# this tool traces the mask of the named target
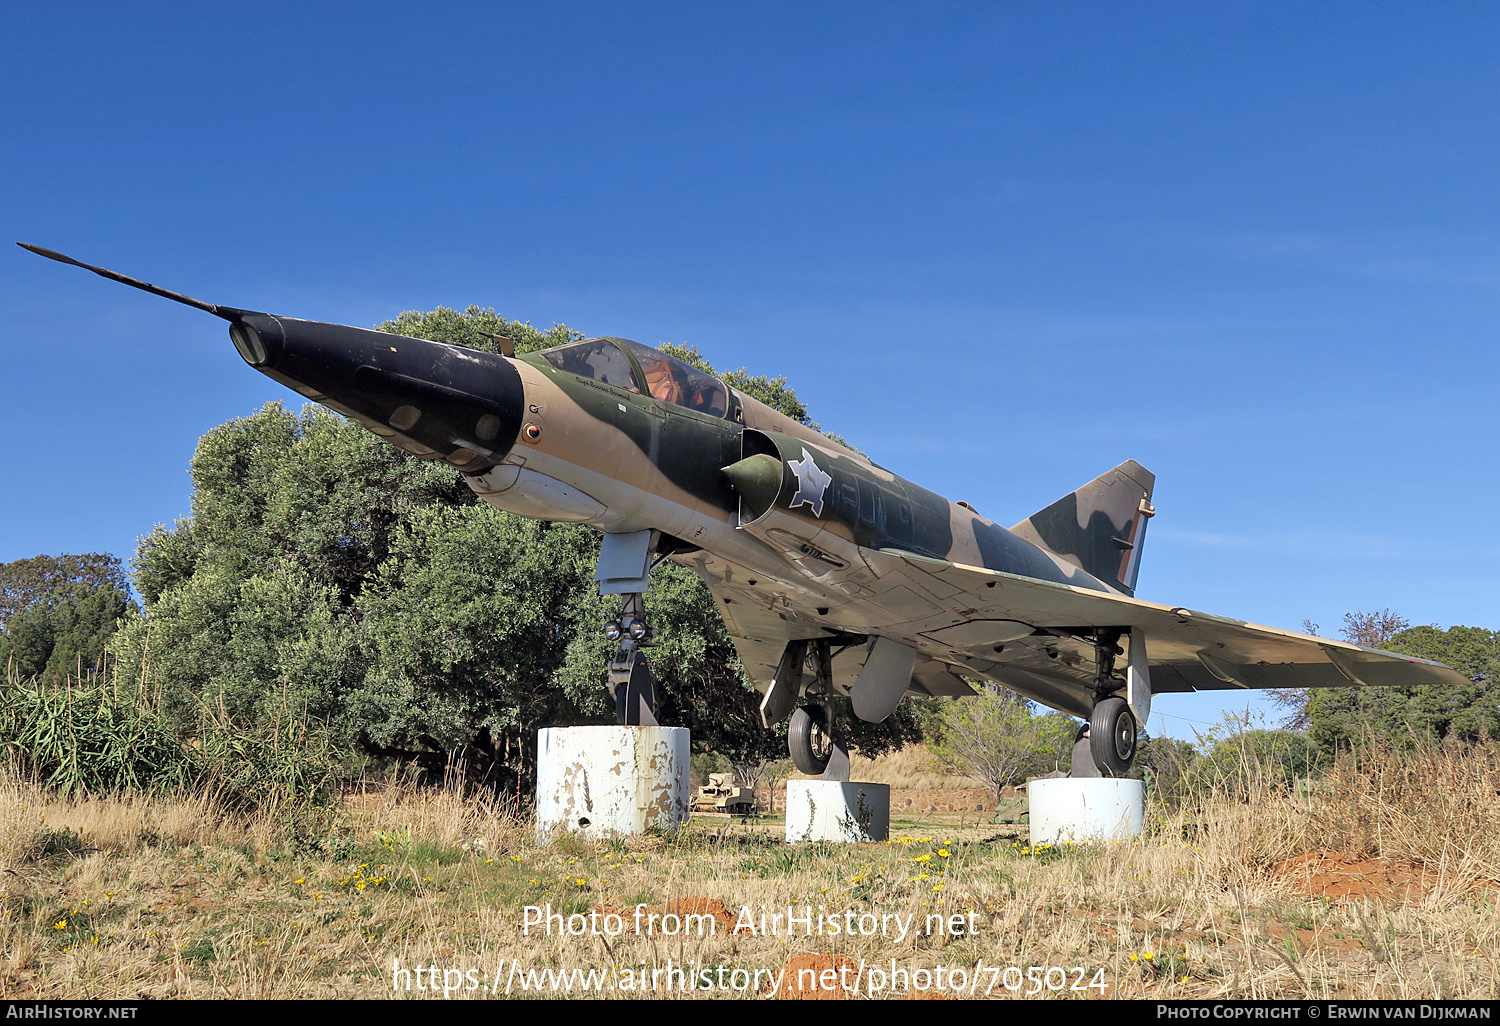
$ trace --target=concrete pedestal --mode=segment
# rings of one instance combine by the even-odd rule
[[[537,790],[536,803],[538,837],[544,840],[563,832],[606,839],[641,835],[650,830],[675,830],[687,824],[690,809],[689,732],[685,727],[582,726],[543,729],[538,732]]]
[[[821,780],[791,780],[787,782],[786,841],[884,842],[888,837],[890,787],[883,784]]]
[[[1027,785],[1031,844],[1057,844],[1064,841],[1133,840],[1141,835],[1144,817],[1145,788],[1141,780],[1099,778],[1060,778],[1031,780]]]

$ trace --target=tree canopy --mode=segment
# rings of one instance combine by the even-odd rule
[[[1188,764],[1185,783],[1189,786],[1206,787],[1238,794],[1252,794],[1264,787],[1292,788],[1298,778],[1309,776],[1319,764],[1318,748],[1305,735],[1285,730],[1248,729],[1213,741],[1202,756]]]
[[[943,706],[931,746],[934,755],[951,768],[984,782],[999,797],[1005,787],[1022,783],[1027,778],[1067,767],[1078,722],[1061,713],[1036,714],[1032,702],[1008,690],[991,684],[977,697],[949,702]]]
[[[1469,684],[1404,687],[1359,687],[1318,690],[1307,703],[1311,738],[1325,751],[1346,748],[1375,736],[1400,746],[1449,739],[1469,741],[1500,737],[1500,632],[1460,625],[1444,630],[1430,625],[1400,630],[1378,646],[1384,649],[1446,663],[1471,679]]]
[[[105,652],[120,619],[135,608],[124,590],[108,582],[100,585],[78,582],[65,584],[39,597],[7,619],[5,632],[0,633],[0,665],[6,674],[15,678],[42,675],[53,679],[65,676],[83,677],[105,669]]]
[[[4,629],[13,615],[58,590],[73,585],[86,586],[91,592],[105,587],[128,594],[129,584],[119,558],[106,553],[84,553],[86,554],[40,555],[0,564],[0,629]]]

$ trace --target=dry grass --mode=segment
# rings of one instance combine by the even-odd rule
[[[9,998],[264,997],[390,997],[394,963],[459,971],[448,980],[467,988],[469,969],[485,989],[517,959],[524,968],[639,970],[687,963],[767,974],[799,955],[803,964],[925,971],[943,967],[1019,966],[1023,994],[1027,966],[1066,968],[1063,997],[1098,998],[1100,989],[1067,989],[1099,979],[1108,997],[1492,998],[1500,987],[1500,924],[1494,880],[1500,879],[1500,803],[1493,755],[1433,751],[1412,757],[1384,754],[1336,767],[1327,789],[1300,797],[1274,793],[1212,797],[1156,814],[1150,837],[1139,843],[1034,850],[991,827],[957,830],[938,818],[923,836],[870,847],[785,846],[770,828],[723,823],[611,845],[537,844],[524,820],[443,794],[395,790],[353,796],[327,819],[268,814],[239,821],[202,802],[146,800],[55,801],[13,782],[0,793],[0,991]],[[564,913],[654,906],[689,897],[720,901],[732,913],[802,907],[915,916],[918,937],[764,937],[718,931],[710,937],[523,935],[523,907],[548,904]],[[1348,902],[1306,897],[1297,875],[1277,869],[1289,857],[1326,849],[1426,866],[1425,889],[1401,900]],[[919,935],[926,916],[970,914],[979,928],[975,936]],[[1012,996],[999,973],[979,977],[977,995]]]
[[[856,753],[851,755],[851,779],[886,784],[894,788],[930,789],[935,788],[969,788],[988,789],[983,782],[947,771],[923,744],[908,746],[873,760]],[[809,775],[793,772],[789,779],[815,779]]]

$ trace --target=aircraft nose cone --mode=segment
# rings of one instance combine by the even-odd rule
[[[231,323],[231,337],[245,362],[303,395],[353,419],[386,440],[422,458],[441,459],[469,473],[478,473],[502,460],[516,440],[524,407],[524,388],[512,361],[500,355],[360,328],[247,313]]]

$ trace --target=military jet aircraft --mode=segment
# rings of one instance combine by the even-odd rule
[[[620,723],[654,723],[654,693],[642,648],[651,644],[642,601],[654,557],[696,569],[713,595],[745,670],[764,695],[760,712],[767,728],[788,718],[790,754],[803,772],[847,775],[847,757],[830,703],[846,700],[856,717],[879,723],[908,695],[963,696],[974,694],[966,679],[995,682],[1051,708],[1083,718],[1094,771],[1115,777],[1130,770],[1154,694],[1212,689],[1307,688],[1464,682],[1465,677],[1437,663],[1134,598],[1155,476],[1134,461],[1125,462],[1007,530],[964,503],[947,500],[658,350],[621,338],[595,338],[517,357],[502,338],[502,354],[207,303],[34,246],[28,250],[221,317],[245,363],[418,457],[451,463],[485,502],[530,518],[587,523],[604,532],[597,578],[603,593],[623,595],[622,615],[605,626],[619,647],[608,671]]]

